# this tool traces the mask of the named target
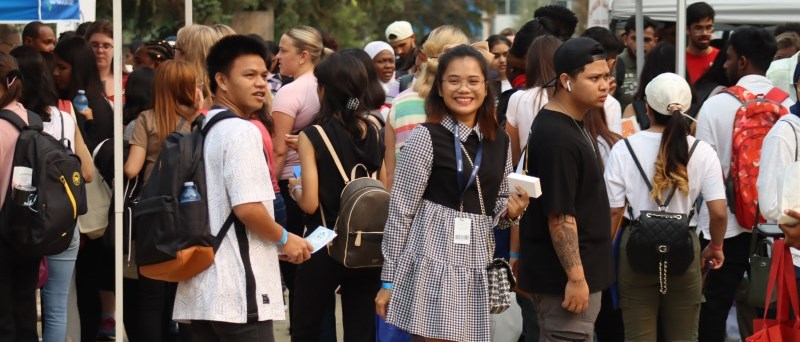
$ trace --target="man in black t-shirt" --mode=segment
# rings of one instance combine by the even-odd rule
[[[602,108],[609,91],[610,73],[602,45],[589,38],[576,38],[567,41],[556,51],[553,59],[557,76],[553,81],[556,94],[539,113],[532,126],[527,164],[528,174],[541,178],[542,196],[532,201],[521,223],[519,278],[521,288],[530,294],[536,308],[540,327],[540,341],[592,341],[595,320],[600,309],[601,291],[609,286],[613,278],[611,249],[609,205],[596,141],[583,128],[583,117],[591,108]]]

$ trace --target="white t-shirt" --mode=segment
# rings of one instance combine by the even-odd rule
[[[242,204],[260,202],[266,207],[270,215],[275,215],[272,202],[275,198],[266,161],[263,153],[262,138],[257,128],[247,120],[227,119],[217,123],[205,138],[204,153],[208,193],[208,203],[211,232],[216,235],[234,206]],[[179,283],[174,306],[173,320],[205,320],[235,323],[246,323],[247,317],[245,270],[241,259],[235,230],[231,227],[216,253],[214,261],[210,268],[190,279]],[[256,283],[256,300],[258,304],[259,321],[284,319],[284,307],[276,243],[264,239],[247,229],[250,259]],[[211,110],[207,116],[207,122],[222,110]]]
[[[534,87],[526,90],[518,91],[510,96],[507,109],[506,116],[507,123],[518,129],[518,132],[520,149],[523,150],[527,144],[531,126],[537,114],[548,102],[548,93],[540,87]],[[621,127],[622,113],[620,104],[613,96],[609,95],[604,104],[604,108],[608,127],[613,133],[621,134]]]
[[[759,207],[762,214],[768,222],[775,223],[782,214],[779,205],[779,197],[783,187],[784,170],[789,164],[794,162],[800,152],[800,117],[793,114],[788,114],[779,119],[764,139],[762,147],[759,174],[757,185],[759,196]],[[800,266],[800,250],[792,248],[793,259],[795,266]]]
[[[736,112],[741,105],[736,98],[725,92],[711,97],[705,102],[698,113],[697,120],[696,135],[698,139],[711,145],[718,155],[724,176],[728,177],[731,160],[733,124]],[[773,88],[772,84],[766,77],[758,75],[748,75],[740,79],[737,84],[756,94],[765,94]],[[729,209],[728,218],[728,227],[725,238],[733,237],[750,230],[740,226],[735,216]],[[710,240],[709,229],[709,217],[707,209],[703,205],[698,218],[698,226],[703,232],[705,238]],[[793,104],[789,98],[782,103],[787,109]]]
[[[605,177],[610,206],[614,208],[625,207],[626,197],[637,218],[641,210],[659,210],[658,205],[650,196],[648,188],[641,175],[624,141],[620,140],[612,149],[605,164]],[[706,202],[716,200],[725,199],[725,191],[723,178],[719,171],[720,165],[716,154],[709,145],[701,141],[696,148],[687,166],[689,185],[689,195],[677,191],[668,206],[667,212],[689,213],[692,205],[701,193]],[[639,161],[651,184],[655,173],[655,164],[661,142],[662,133],[643,131],[633,135],[628,138]],[[696,139],[688,135],[687,140],[690,149]],[[663,198],[667,197],[671,189],[664,189]],[[696,223],[696,215],[691,224]]]
[[[534,87],[529,89],[518,91],[510,96],[507,108],[506,117],[507,123],[518,129],[518,132],[520,149],[523,150],[527,144],[532,123],[536,115],[548,102],[548,92],[540,87]]]
[[[49,122],[43,122],[43,131],[49,134],[59,140],[63,138],[69,141],[69,146],[74,153],[75,151],[75,135],[76,123],[74,118],[70,115],[61,111],[56,106],[49,106],[51,118]],[[63,133],[62,131],[61,121],[63,117]]]

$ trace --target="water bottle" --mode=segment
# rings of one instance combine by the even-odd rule
[[[180,204],[183,204],[193,202],[200,201],[201,197],[194,183],[195,182],[185,182],[180,198]]]
[[[82,112],[88,108],[89,104],[88,99],[85,94],[85,90],[78,90],[78,94],[76,96],[73,100],[73,103],[77,111]]]

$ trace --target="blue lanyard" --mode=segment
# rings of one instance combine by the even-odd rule
[[[460,195],[460,203],[463,203],[463,199],[466,191],[472,184],[475,180],[482,160],[482,141],[480,141],[476,156],[469,179],[464,186],[464,175],[462,149],[461,150],[462,144],[457,123],[456,122],[454,132],[454,143],[457,166],[457,178]]]

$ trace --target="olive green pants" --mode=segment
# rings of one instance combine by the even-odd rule
[[[657,341],[658,330],[658,319],[661,318],[662,333],[665,341],[698,341],[698,324],[701,304],[704,300],[702,293],[702,280],[700,264],[700,245],[695,232],[691,233],[694,245],[695,259],[683,275],[668,275],[667,286],[667,293],[663,295],[659,292],[659,283],[658,274],[644,274],[634,272],[629,265],[626,248],[629,238],[629,228],[624,228],[619,254],[618,283],[626,341]]]

